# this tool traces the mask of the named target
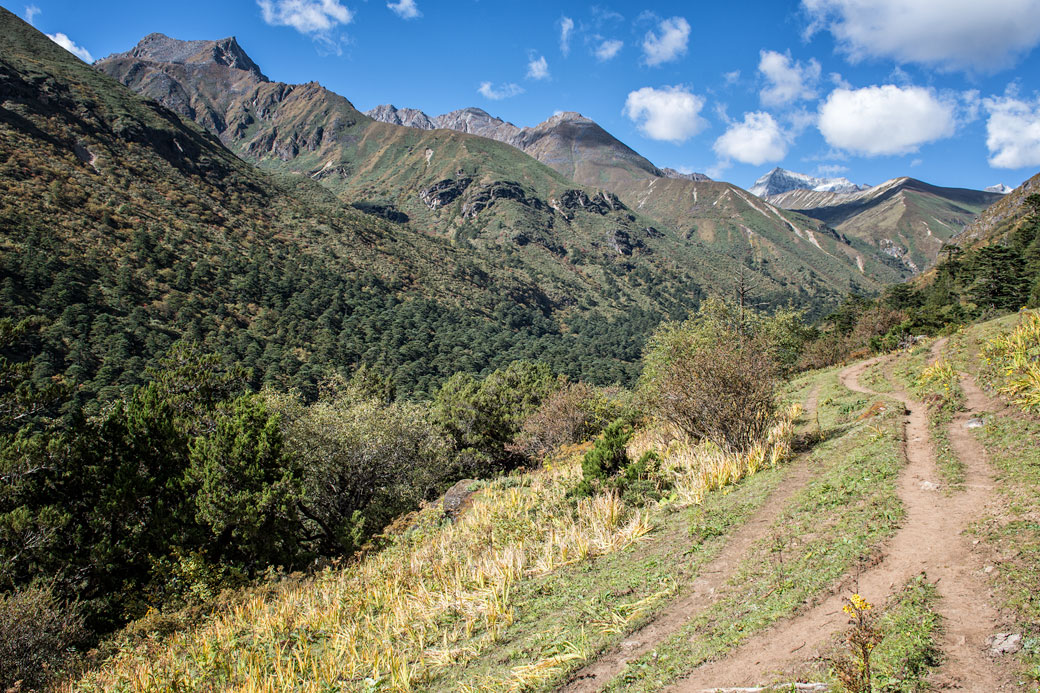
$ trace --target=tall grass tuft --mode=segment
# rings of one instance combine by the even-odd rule
[[[981,354],[985,373],[1001,394],[1007,397],[1012,403],[1033,414],[1040,414],[1040,312],[1026,312],[1020,324],[1010,333],[990,339],[984,346]]]
[[[795,420],[802,410],[801,405],[791,406],[768,432],[764,441],[757,442],[744,452],[728,452],[708,441],[693,443],[680,434],[664,425],[638,433],[630,444],[629,455],[637,457],[647,451],[655,451],[664,461],[660,470],[672,483],[678,501],[683,504],[700,504],[707,493],[735,483],[765,468],[775,467],[791,457]]]

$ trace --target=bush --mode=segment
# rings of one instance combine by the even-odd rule
[[[546,364],[517,361],[503,369],[497,370],[482,380],[466,373],[459,373],[446,381],[435,396],[432,413],[433,421],[453,440],[463,457],[471,460],[474,474],[483,475],[495,470],[507,469],[523,463],[525,458],[512,446],[524,420],[533,413],[546,398],[561,387],[563,381],[554,375]]]
[[[726,451],[744,452],[760,440],[773,424],[777,411],[776,396],[781,370],[767,331],[727,311],[716,302],[705,306],[698,315],[683,323],[667,323],[655,332],[648,344],[640,390],[642,399],[656,416],[671,423],[692,439],[707,439]]]
[[[75,647],[86,640],[87,635],[82,618],[74,607],[61,604],[48,586],[30,586],[0,596],[0,689],[7,690],[20,682],[23,690],[40,689],[75,656]]]
[[[511,449],[516,450],[535,460],[542,459],[565,445],[582,442],[600,433],[609,422],[623,415],[628,407],[618,389],[599,389],[580,382],[567,384],[548,396],[536,410],[525,419]]]
[[[196,499],[196,518],[212,531],[218,553],[238,560],[251,567],[296,563],[299,553],[297,504],[302,494],[298,462],[284,451],[279,415],[269,412],[264,400],[254,394],[236,399],[228,412],[219,414],[213,435],[197,438],[191,446],[189,478],[198,488]]]
[[[367,537],[380,530],[395,517],[414,508],[464,475],[453,453],[451,443],[432,425],[428,405],[409,402],[387,403],[379,399],[357,399],[358,391],[351,386],[337,391],[327,391],[325,398],[307,407],[288,397],[268,396],[285,416],[286,448],[301,466],[304,495],[300,508],[310,535],[314,537],[320,553],[327,555],[349,554],[361,546]]]

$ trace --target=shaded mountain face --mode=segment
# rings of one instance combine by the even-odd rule
[[[796,189],[764,198],[772,204],[822,221],[849,237],[862,240],[880,252],[898,261],[910,273],[915,274],[934,263],[942,246],[974,220],[981,211],[1003,197],[998,193],[935,186],[906,177],[891,180],[870,188],[850,193]]]
[[[807,190],[821,192],[852,193],[868,189],[871,186],[855,184],[843,177],[839,178],[820,178],[790,171],[777,167],[757,180],[749,191],[757,196],[764,198],[795,190]]]
[[[568,284],[575,276],[591,281],[587,265],[607,274],[625,300],[662,315],[681,315],[708,292],[729,292],[742,266],[754,265],[754,289],[761,300],[777,304],[796,299],[812,311],[824,310],[848,290],[871,291],[894,278],[892,269],[850,247],[850,253],[826,253],[809,241],[798,237],[779,211],[758,233],[769,241],[761,244],[742,232],[740,216],[722,222],[733,232],[717,244],[694,239],[647,213],[645,201],[630,192],[653,180],[673,180],[687,202],[698,195],[691,180],[658,178],[662,172],[586,118],[565,112],[534,128],[518,129],[475,108],[432,119],[434,130],[415,112],[385,108],[382,117],[417,123],[423,127],[406,127],[375,121],[356,110],[348,100],[315,84],[293,85],[264,81],[254,73],[229,66],[151,60],[149,53],[137,49],[99,61],[97,67],[144,95],[175,107],[186,101],[196,119],[235,152],[269,170],[306,174],[353,206],[446,239],[500,265],[519,263],[541,275],[552,305],[582,304]],[[533,157],[502,141],[465,133],[460,129],[496,134],[537,155]],[[674,205],[669,218],[679,219],[686,202]],[[605,309],[617,301],[592,301]],[[762,216],[748,207],[745,214]]]

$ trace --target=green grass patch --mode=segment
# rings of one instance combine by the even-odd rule
[[[985,447],[998,474],[998,491],[1003,500],[1002,508],[973,526],[972,530],[983,543],[990,563],[996,568],[989,574],[1002,605],[1014,615],[1016,631],[1023,635],[1024,649],[1020,654],[1025,675],[1034,686],[1040,684],[1040,422],[1013,415],[988,416],[985,426],[975,433]]]

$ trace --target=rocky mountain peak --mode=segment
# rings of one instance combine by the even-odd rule
[[[998,183],[984,188],[984,191],[989,192],[997,193],[1001,194],[1006,195],[1012,192],[1015,189],[1002,183]]]
[[[380,122],[426,130],[431,130],[437,127],[431,118],[421,110],[409,108],[398,108],[390,104],[382,104],[364,113],[369,117]]]
[[[776,195],[795,190],[809,190],[819,192],[848,193],[856,193],[867,189],[872,186],[855,184],[846,178],[821,178],[790,171],[777,167],[758,179],[750,189],[753,194],[763,198],[770,195]]]
[[[111,55],[104,59],[132,58],[143,61],[192,65],[218,65],[252,73],[259,81],[268,82],[268,78],[262,73],[259,67],[245,52],[238,43],[236,37],[229,37],[215,41],[207,40],[186,41],[172,38],[160,33],[152,33],[143,38],[136,46],[126,53]]]

